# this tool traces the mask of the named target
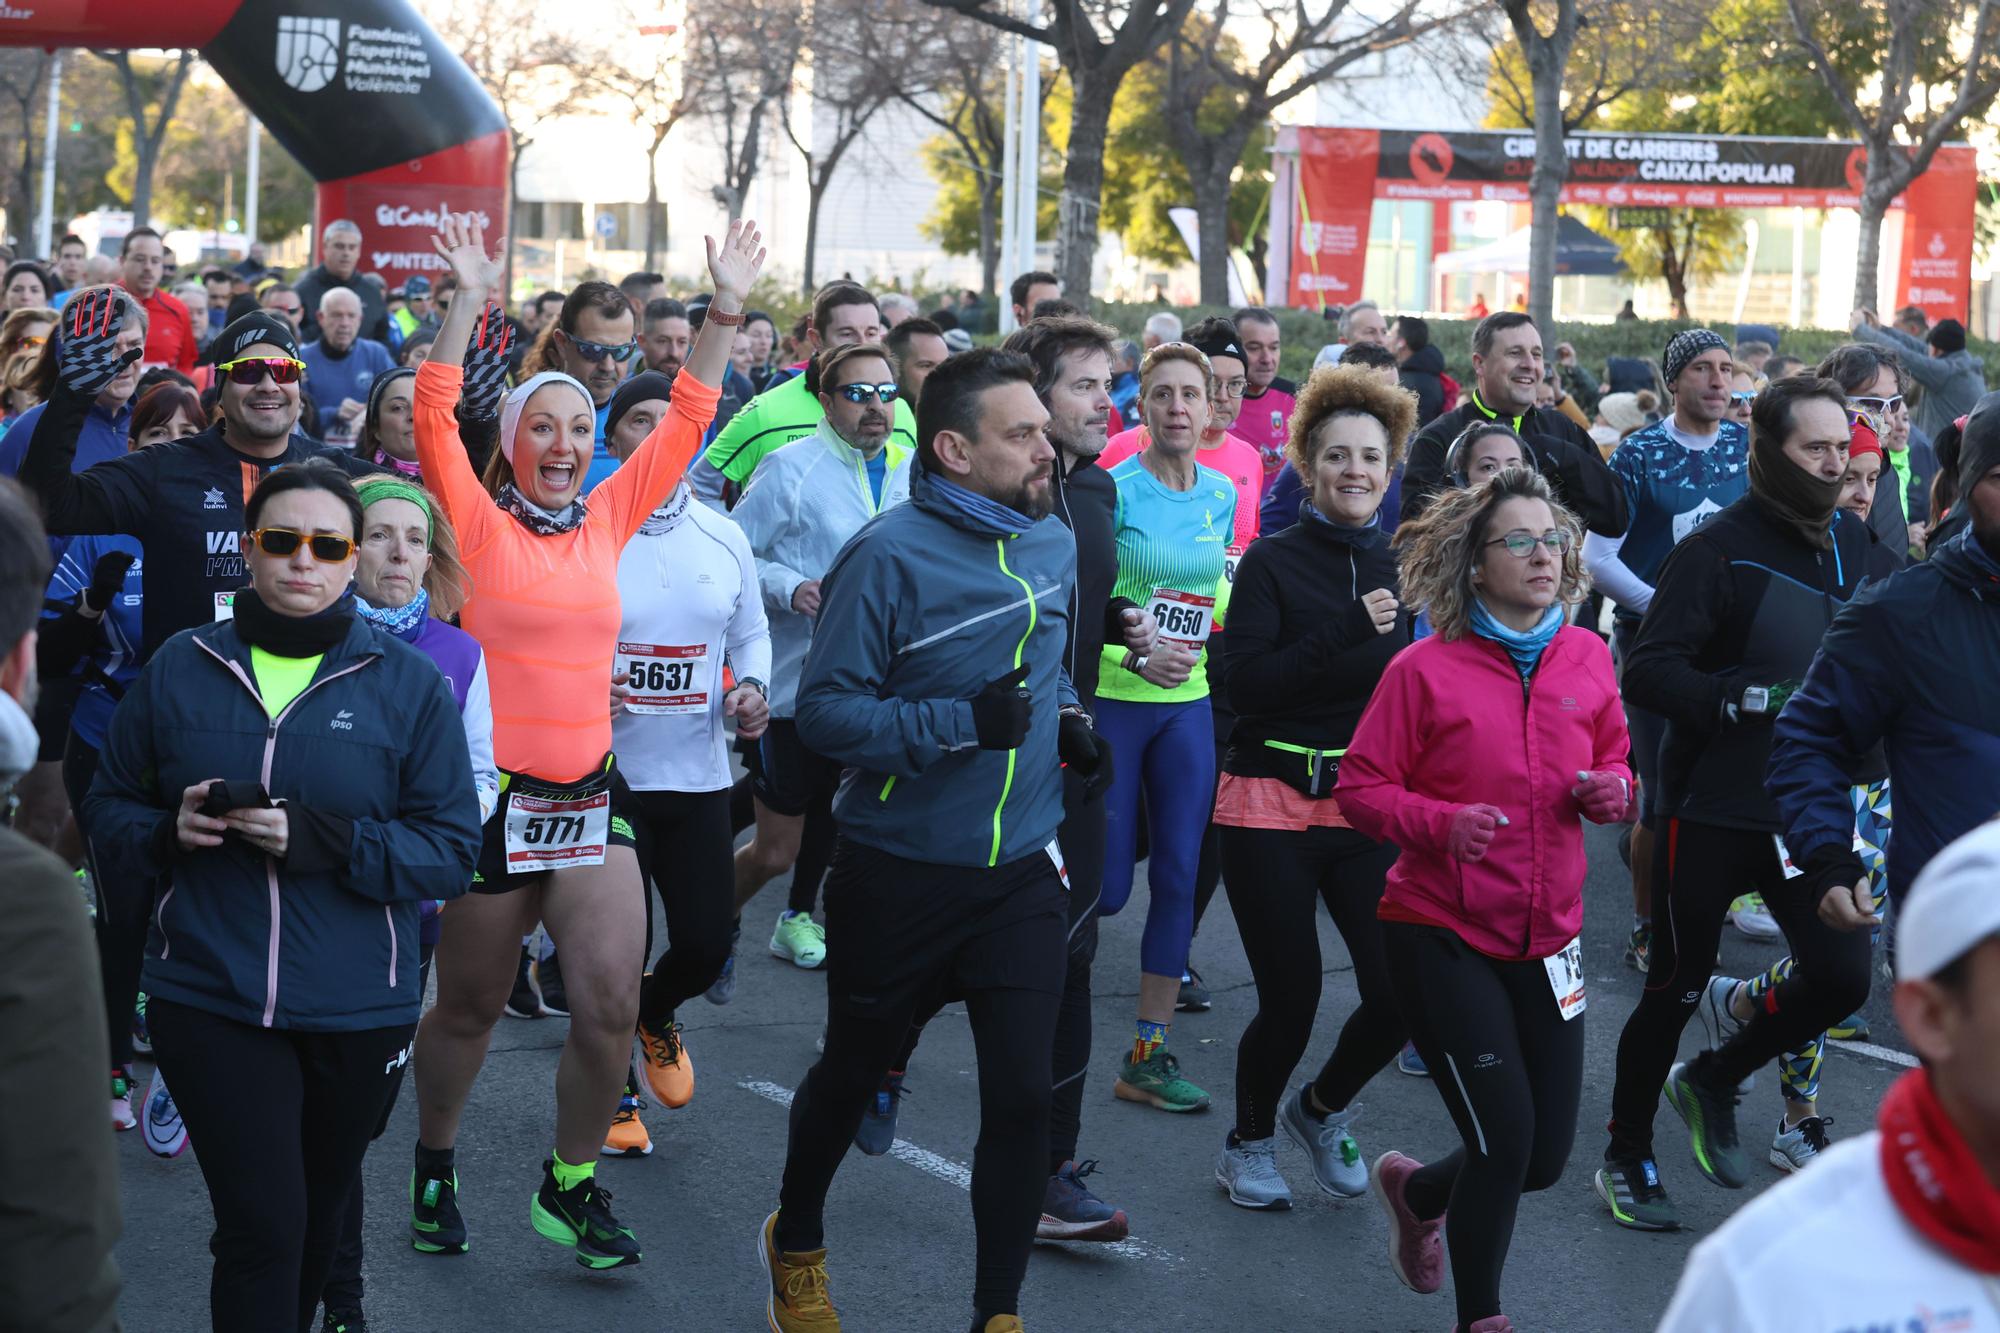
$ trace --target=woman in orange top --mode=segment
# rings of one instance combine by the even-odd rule
[[[537,374],[511,392],[500,409],[497,446],[481,482],[467,458],[455,416],[465,379],[498,376],[506,349],[506,324],[486,299],[501,282],[501,264],[487,255],[481,227],[468,215],[444,215],[434,244],[455,270],[459,289],[415,386],[416,445],[422,471],[457,531],[472,590],[461,621],[486,652],[501,803],[488,823],[474,892],[454,905],[437,946],[438,1002],[420,1025],[416,1045],[419,1133],[411,1194],[413,1244],[423,1253],[462,1253],[468,1238],[455,1198],[454,1147],[465,1103],[514,979],[520,937],[540,919],[565,960],[572,1022],[558,1071],[556,1144],[529,1213],[534,1228],[595,1270],[639,1262],[640,1245],[612,1215],[592,1171],[624,1086],[636,1020],[647,902],[624,808],[631,799],[614,767],[608,691],[621,615],[616,576],[621,548],[677,484],[713,416],[742,303],[764,259],[754,223],[732,223],[722,246],[707,242],[715,295],[703,333],[690,354],[665,419],[619,469],[583,499],[581,491],[597,431],[594,404],[582,384],[562,373]],[[615,350],[586,345],[599,359]]]

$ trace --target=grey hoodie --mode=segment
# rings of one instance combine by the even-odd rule
[[[843,836],[898,856],[936,864],[991,867],[1040,852],[1054,839],[1063,815],[1061,770],[1057,754],[1058,707],[1077,701],[1062,661],[1077,560],[1072,533],[1052,516],[1021,533],[1006,532],[964,512],[940,495],[920,466],[911,471],[911,500],[872,519],[841,550],[822,583],[822,605],[797,694],[797,727],[806,747],[849,766],[833,808]],[[1034,705],[1029,733],[1019,750],[979,750],[970,701],[986,684],[1025,664]]]

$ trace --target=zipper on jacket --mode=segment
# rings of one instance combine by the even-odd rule
[[[1008,568],[1005,558],[1005,545],[1008,538],[996,538],[996,557],[1001,573],[1020,585],[1025,593],[1028,610],[1028,623],[1016,647],[1013,657],[1012,667],[1017,670],[1022,664],[1026,645],[1038,622],[1037,606],[1033,590],[1028,583]],[[1002,814],[1010,793],[1018,750],[1008,750],[1006,754],[1004,783],[992,820],[992,838],[988,864],[989,868],[997,864],[1002,838]]]

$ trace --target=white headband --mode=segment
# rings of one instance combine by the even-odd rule
[[[513,463],[514,439],[519,420],[529,398],[540,388],[549,384],[565,384],[576,390],[582,397],[587,407],[594,413],[595,403],[586,387],[573,377],[562,372],[544,371],[534,375],[512,390],[504,400],[500,416],[498,443],[502,453],[511,467]]]

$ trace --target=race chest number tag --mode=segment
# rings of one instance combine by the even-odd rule
[[[1148,600],[1149,607],[1160,627],[1160,640],[1192,650],[1199,650],[1210,635],[1214,621],[1215,597],[1162,588],[1153,591]]]
[[[1224,571],[1224,582],[1232,587],[1235,580],[1239,563],[1245,548],[1232,546],[1225,552]]]
[[[1585,980],[1581,960],[1580,934],[1556,953],[1543,960],[1558,1007],[1564,1020],[1569,1021],[1586,1010]]]
[[[619,662],[629,676],[628,686],[633,691],[624,704],[627,712],[644,715],[703,714],[709,707],[712,664],[705,644],[677,646],[622,642],[618,646]]]
[[[550,799],[516,792],[509,797],[505,821],[505,851],[508,873],[526,873],[598,865],[604,862],[610,815],[610,791],[602,791],[566,799]]]
[[[214,611],[213,620],[219,622],[233,619],[234,611],[233,605],[238,593],[237,589],[214,593]]]

